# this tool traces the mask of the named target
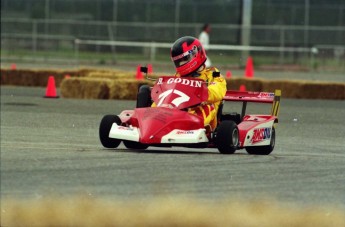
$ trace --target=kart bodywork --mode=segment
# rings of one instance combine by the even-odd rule
[[[200,148],[218,148],[220,153],[231,154],[240,149],[245,148],[249,154],[258,154],[265,155],[269,154],[273,151],[275,144],[275,125],[278,121],[278,117],[280,101],[280,91],[276,89],[275,93],[266,92],[234,91],[228,90],[217,113],[218,124],[215,129],[205,126],[202,118],[196,115],[189,113],[188,109],[206,102],[208,97],[207,83],[201,80],[193,78],[181,78],[177,77],[163,76],[158,79],[153,87],[145,90],[138,93],[137,107],[133,110],[124,110],[118,115],[108,115],[104,116],[101,122],[99,130],[100,140],[103,146],[107,148],[117,148],[122,141],[128,149],[145,149],[150,146],[167,147],[176,146]],[[267,115],[246,115],[246,108],[248,102],[267,103],[272,105],[271,113]],[[241,113],[223,113],[222,109],[224,102],[242,102],[242,109]],[[155,103],[156,107],[151,107],[152,100]]]

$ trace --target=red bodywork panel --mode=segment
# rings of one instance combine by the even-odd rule
[[[239,135],[240,147],[244,146],[243,145],[248,132],[254,128],[268,122],[274,122],[277,118],[278,117],[267,115],[248,115],[244,116],[243,120],[239,125],[238,123]]]
[[[139,128],[140,132],[140,142],[142,143],[151,144],[160,143],[162,137],[170,132],[175,129],[184,130],[194,130],[199,129],[204,127],[203,119],[197,116],[184,111],[162,107],[158,107],[154,108],[149,107],[147,108],[136,108],[133,115],[130,120],[131,125]]]
[[[131,112],[123,112],[120,116],[123,121],[135,127],[139,128],[140,132],[140,142],[148,144],[157,144],[161,142],[161,138],[175,129],[184,130],[195,130],[204,128],[204,123],[202,118],[182,110],[198,105],[208,99],[208,90],[206,84],[203,80],[191,78],[185,78],[166,76],[158,79],[151,91],[151,96],[157,107],[137,108]]]
[[[204,101],[207,101],[208,97],[208,90],[206,84],[203,80],[199,79],[190,78],[184,77],[185,78],[177,77],[171,77],[168,76],[164,77],[160,77],[156,82],[151,92],[151,96],[153,100],[158,107],[168,107],[178,109],[184,109],[193,106],[198,105]]]

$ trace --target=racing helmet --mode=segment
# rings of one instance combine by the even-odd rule
[[[171,58],[175,65],[176,71],[181,77],[186,76],[194,72],[200,68],[204,64],[207,59],[206,53],[200,41],[193,37],[189,36],[185,36],[180,38],[176,40],[171,48]]]

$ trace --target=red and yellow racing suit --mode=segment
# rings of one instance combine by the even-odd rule
[[[218,69],[214,67],[209,67],[197,73],[201,75],[197,78],[203,80],[208,83],[208,98],[207,102],[195,108],[191,108],[188,112],[195,114],[203,118],[205,127],[209,125],[212,131],[216,128],[217,124],[217,113],[222,100],[225,95],[227,88],[226,81],[222,75],[217,77],[213,77],[213,72],[218,72]]]

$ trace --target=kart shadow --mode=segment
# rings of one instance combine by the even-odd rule
[[[107,149],[105,150],[109,152],[126,153],[131,153],[150,154],[166,154],[193,155],[227,155],[219,153],[217,149],[214,149],[214,151],[199,149],[192,149],[191,147],[189,151],[188,149],[190,148],[185,148],[183,149],[187,149],[183,151],[175,150],[171,150],[171,148],[163,149],[151,149],[149,148],[144,150],[140,149],[130,149],[124,148],[120,148],[116,149]],[[230,154],[233,155],[244,155],[240,153],[236,153],[234,154]]]
[[[157,150],[152,150],[148,149],[144,150],[128,149],[125,150],[125,152],[138,153],[155,154],[177,154],[194,155],[211,155],[220,154],[216,151],[212,152],[208,151],[189,151],[185,151],[167,150],[169,149],[165,150],[161,149]]]

